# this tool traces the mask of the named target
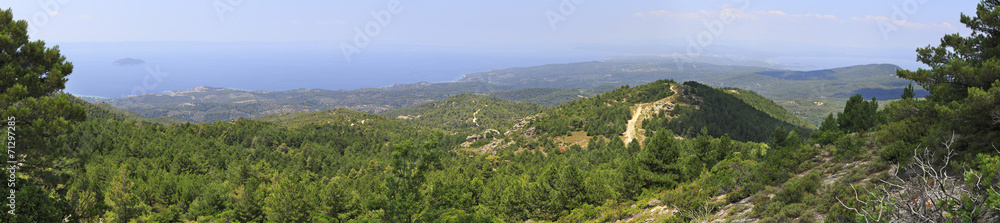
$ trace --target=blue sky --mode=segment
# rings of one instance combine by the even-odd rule
[[[461,1],[456,0],[424,1],[400,0],[401,9],[373,40],[373,44],[404,44],[458,46],[473,46],[605,44],[687,44],[687,40],[709,30],[703,23],[718,20],[723,11],[736,18],[711,39],[714,44],[741,45],[784,43],[853,47],[918,47],[936,43],[945,33],[970,33],[959,21],[959,13],[973,14],[977,1],[961,0],[938,1],[928,0],[752,1],[666,1],[640,0],[618,1],[543,0]],[[355,28],[362,29],[375,20],[370,13],[385,10],[390,0],[358,1],[321,1],[313,0],[291,1],[213,0],[139,1],[112,0],[101,1],[42,0],[38,1],[5,1],[0,7],[13,9],[16,19],[28,20],[35,29],[32,38],[55,42],[184,41],[327,42],[334,44],[351,40],[357,33]],[[565,19],[552,24],[549,18],[553,14]],[[885,24],[896,28],[886,32]]]
[[[463,74],[510,67],[573,62],[626,55],[704,56],[766,62],[797,70],[822,69],[873,63],[892,63],[909,70],[925,66],[915,61],[915,48],[938,44],[943,35],[955,33],[967,35],[971,32],[959,22],[959,13],[974,14],[977,0],[813,0],[730,0],[704,1],[650,0],[599,1],[595,0],[507,0],[503,1],[415,0],[320,1],[188,0],[156,1],[113,0],[97,1],[58,0],[0,0],[0,8],[12,8],[15,19],[28,20],[30,38],[44,40],[50,45],[61,45],[64,53],[75,63],[73,79],[67,86],[68,93],[114,97],[135,94],[137,86],[149,92],[186,89],[203,85],[262,90],[284,90],[298,88],[352,89],[422,81],[453,81]],[[111,60],[134,56],[148,61],[147,67],[160,66],[172,76],[151,84],[147,69],[112,67]],[[245,75],[264,77],[281,74],[282,79],[261,83]],[[311,62],[308,66],[288,66],[284,63]]]

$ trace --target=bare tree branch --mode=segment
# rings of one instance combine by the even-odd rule
[[[1000,195],[997,186],[988,186],[991,182],[983,183],[983,174],[969,168],[964,168],[964,173],[958,176],[952,176],[947,169],[956,153],[953,147],[957,135],[953,133],[941,143],[942,155],[936,159],[930,148],[926,147],[921,152],[918,148],[914,149],[913,161],[904,168],[897,165],[891,179],[878,179],[875,185],[870,188],[864,188],[867,197],[862,199],[854,185],[850,185],[855,192],[855,199],[860,207],[850,207],[838,198],[838,202],[845,208],[853,211],[867,222],[879,222],[883,221],[896,222],[956,222],[960,221],[989,222],[1000,220],[995,211],[997,207],[986,207],[988,198],[992,194]],[[894,210],[885,217],[883,210],[890,207]]]

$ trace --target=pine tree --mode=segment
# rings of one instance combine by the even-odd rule
[[[264,201],[264,212],[268,221],[275,222],[308,222],[309,213],[311,208],[306,201],[306,191],[303,184],[306,183],[295,173],[290,171],[285,173],[285,177],[277,181]]]
[[[419,146],[414,144],[410,139],[394,146],[395,151],[391,152],[391,172],[386,178],[386,182],[389,189],[387,195],[389,198],[386,209],[385,221],[394,222],[412,222],[416,221],[422,217],[420,213],[432,207],[424,206],[424,197],[420,190],[426,181],[425,173],[435,168],[440,168],[440,163],[437,155],[432,151],[438,147],[437,141],[433,140],[426,142]]]
[[[106,217],[110,222],[129,222],[142,214],[141,200],[136,195],[135,185],[130,178],[131,172],[128,168],[128,165],[121,165],[118,169],[117,173],[112,180],[105,197],[105,203],[110,207]]]
[[[22,148],[33,148],[19,151],[29,157],[48,157],[64,153],[52,151],[53,146],[44,146],[48,138],[72,131],[72,122],[81,121],[86,117],[82,106],[71,104],[68,95],[59,91],[65,88],[66,78],[73,70],[73,64],[66,61],[66,57],[61,55],[58,46],[47,48],[42,40],[28,42],[27,22],[23,20],[14,21],[11,9],[0,10],[0,116],[6,121],[16,121],[19,134],[34,136],[18,138],[17,144]],[[52,165],[46,162],[33,162],[45,165]],[[44,166],[35,166],[39,169],[44,169]],[[11,117],[17,120],[7,120]]]
[[[626,199],[632,199],[640,194],[644,185],[642,168],[635,158],[629,157],[623,157],[624,162],[620,164],[616,170],[616,173],[618,177],[618,190],[622,197]]]
[[[316,206],[320,214],[333,218],[337,218],[339,214],[345,212],[348,207],[347,203],[348,199],[347,195],[338,183],[331,180],[330,182],[323,184],[319,184],[320,190],[314,200],[318,201]]]
[[[235,219],[242,222],[263,221],[259,218],[262,214],[260,199],[258,196],[259,184],[255,176],[245,180],[248,182],[234,190],[232,195],[234,202],[232,209],[235,211]]]
[[[833,113],[830,113],[826,119],[822,122],[819,128],[819,131],[835,131],[839,129],[836,117],[834,117]]]
[[[586,192],[583,184],[583,178],[578,170],[579,169],[572,165],[566,165],[561,171],[558,184],[558,189],[561,190],[559,199],[560,205],[564,210],[568,211],[574,209],[583,203],[582,199]]]
[[[931,93],[928,99],[933,101],[942,102],[956,101],[966,99],[969,95],[969,88],[976,88],[980,90],[986,90],[1000,85],[1000,58],[1000,19],[1000,0],[984,0],[977,7],[976,15],[972,17],[961,13],[960,22],[973,31],[969,37],[962,37],[957,33],[946,35],[942,38],[939,46],[929,46],[917,49],[918,56],[917,60],[929,66],[932,69],[898,70],[896,75],[916,82]]]
[[[912,84],[913,83],[909,84],[908,85],[908,86],[904,88],[904,90],[901,96],[901,99],[905,100],[909,99],[913,99],[915,97],[914,88]]]
[[[993,151],[991,144],[997,144],[997,140],[982,140],[1000,138],[1000,75],[1000,22],[1000,0],[984,0],[977,6],[976,13],[972,16],[961,14],[960,21],[973,32],[965,38],[958,33],[942,36],[939,46],[929,46],[917,49],[917,60],[929,66],[931,69],[898,70],[896,75],[915,82],[931,94],[925,98],[930,102],[924,102],[931,112],[916,114],[915,119],[934,125],[934,129],[953,131],[960,136],[959,141],[971,140],[972,145],[962,147],[977,151]],[[941,137],[936,135],[928,137]]]
[[[839,128],[848,132],[855,132],[866,131],[871,129],[878,125],[878,116],[877,112],[878,108],[878,101],[874,98],[870,101],[865,101],[859,93],[850,98],[845,106],[843,113],[838,113],[837,118]]]
[[[673,134],[666,130],[659,130],[653,137],[649,139],[645,148],[639,153],[638,158],[643,168],[640,172],[644,177],[647,185],[667,187],[671,188],[676,185],[676,180],[682,175],[677,163],[680,156],[681,145],[675,141]]]

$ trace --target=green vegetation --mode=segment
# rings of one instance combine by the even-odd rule
[[[21,20],[14,20],[10,9],[0,10],[0,116],[3,120],[5,133],[0,142],[7,150],[3,160],[9,165],[5,168],[8,188],[4,190],[7,198],[0,221],[9,222],[56,222],[62,220],[63,215],[57,214],[70,208],[70,204],[60,197],[47,196],[59,183],[51,180],[61,178],[65,173],[59,169],[63,154],[72,149],[51,140],[72,133],[74,129],[74,122],[81,121],[86,117],[83,106],[72,103],[69,95],[61,92],[65,85],[67,78],[73,71],[73,65],[62,56],[58,46],[48,48],[43,41],[28,41],[27,30],[28,22]],[[15,199],[16,206],[10,206],[10,199]],[[31,177],[22,172],[34,172]],[[18,164],[29,164],[24,167]]]
[[[71,103],[74,104],[82,105],[86,112],[86,116],[92,119],[112,119],[118,121],[124,121],[129,120],[135,122],[145,121],[163,124],[181,124],[186,122],[177,119],[164,116],[153,118],[148,118],[135,112],[123,109],[117,108],[106,103],[89,103],[74,96],[70,96]]]
[[[727,134],[734,139],[742,141],[765,141],[775,129],[780,127],[788,129],[801,128],[806,131],[804,127],[780,120],[767,112],[760,110],[731,94],[727,93],[722,89],[713,88],[696,82],[685,82],[683,86],[683,94],[679,97],[680,102],[691,106],[677,106],[672,110],[661,112],[645,122],[643,126],[648,129],[666,128],[686,136],[692,136],[700,129],[707,128],[708,134],[718,138]],[[775,114],[788,113],[774,111]],[[758,104],[766,104],[762,102]]]
[[[579,88],[556,88],[552,87],[534,88],[528,88],[505,91],[496,91],[487,93],[487,95],[509,101],[523,102],[527,102],[550,106],[556,106],[563,103],[581,98],[590,97],[605,92],[613,90],[616,86],[608,85],[602,85],[591,89]]]
[[[630,107],[635,104],[652,102],[669,96],[673,94],[670,88],[674,82],[670,80],[661,80],[648,84],[635,87],[626,86],[592,97],[572,101],[546,111],[538,120],[535,126],[544,131],[554,135],[569,135],[571,130],[584,130],[589,135],[603,135],[607,137],[615,137],[625,133],[626,123],[632,116]]]
[[[271,92],[263,91],[249,91],[207,87],[198,87],[190,90],[168,92],[164,94],[151,94],[111,99],[95,98],[83,98],[93,103],[104,102],[119,108],[130,110],[147,117],[158,117],[165,116],[191,122],[227,121],[242,118],[251,119],[271,114],[309,112],[340,108],[377,113],[404,107],[414,106],[460,94],[493,92],[514,89],[510,87],[472,82],[422,83],[400,84],[384,88],[370,88],[347,91],[335,91],[316,89],[301,89]]]
[[[810,129],[815,129],[815,126],[804,121],[773,101],[762,96],[753,91],[746,90],[735,88],[724,87],[719,89],[736,97],[750,105],[757,110],[763,111],[772,117],[784,122],[792,124],[799,128]]]
[[[1000,0],[985,0],[974,17],[963,16],[962,21],[975,31],[972,37],[945,36],[940,47],[919,48],[920,58],[932,69],[898,72],[931,91],[926,100],[916,99],[911,86],[879,111],[879,103],[857,94],[846,101],[836,115],[828,112],[817,130],[753,91],[714,87],[691,81],[680,84],[668,79],[637,86],[629,85],[548,108],[534,103],[511,102],[484,95],[458,94],[443,100],[378,114],[341,108],[305,113],[276,113],[258,118],[196,123],[146,119],[135,113],[100,104],[92,104],[59,93],[72,66],[55,49],[47,49],[42,42],[26,42],[24,21],[13,22],[9,11],[0,12],[4,45],[0,75],[4,116],[16,116],[17,133],[1,141],[17,143],[15,160],[25,164],[16,171],[16,210],[4,204],[2,211],[17,211],[19,215],[0,215],[2,222],[509,222],[540,221],[548,222],[615,221],[701,222],[755,220],[765,222],[995,222],[1000,220],[1000,157],[995,153],[1000,120],[1000,79],[991,71],[1000,70],[996,36],[983,34],[1000,26]],[[838,77],[834,73],[781,72],[754,74],[789,81],[820,81]],[[566,92],[555,88],[505,92],[508,98],[526,98],[533,92],[562,99]]]
[[[302,113],[286,113],[270,115],[255,119],[255,120],[274,123],[291,128],[298,128],[310,125],[323,125],[327,124],[347,126],[356,128],[373,129],[382,129],[393,128],[393,126],[402,126],[406,125],[402,121],[396,120],[385,116],[340,108],[342,109],[332,109],[318,112]]]
[[[837,116],[838,127],[836,128],[849,132],[862,132],[870,130],[878,125],[881,120],[881,114],[877,112],[879,106],[877,100],[873,97],[870,102],[865,102],[861,95],[857,94],[849,99],[846,105],[843,113],[838,113]]]
[[[431,102],[418,106],[398,109],[382,113],[384,116],[401,119],[418,126],[451,130],[468,130],[481,131],[485,129],[496,129],[502,132],[511,126],[514,120],[535,114],[541,111],[544,107],[535,103],[510,102],[486,96],[466,94],[449,97],[444,100]]]
[[[780,70],[762,67],[676,62],[671,58],[652,58],[615,59],[605,61],[547,65],[532,67],[504,69],[481,73],[467,74],[462,80],[454,82],[400,84],[383,88],[372,88],[344,91],[334,91],[315,89],[301,89],[271,92],[234,90],[221,88],[199,87],[194,89],[113,99],[84,98],[91,102],[106,102],[117,107],[134,111],[148,117],[166,116],[186,121],[197,122],[226,121],[241,118],[255,118],[271,114],[309,112],[340,108],[377,113],[413,106],[462,94],[481,94],[515,102],[528,102],[554,107],[566,102],[607,92],[624,85],[636,86],[667,78],[682,81],[695,81],[712,86],[746,89],[772,100],[806,123],[818,125],[828,113],[841,110],[848,97],[861,93],[866,98],[876,97],[883,100],[897,99],[910,81],[892,76],[899,67],[887,64],[863,65],[807,72]],[[794,121],[765,104],[755,103],[755,95],[741,98],[781,120]],[[919,98],[928,94],[922,89],[914,89],[914,96]],[[794,124],[805,127],[801,122]]]
[[[891,100],[900,97],[909,81],[894,76],[898,66],[887,64],[873,64],[812,71],[793,71],[754,66],[717,65],[721,63],[701,63],[677,62],[671,58],[648,57],[602,61],[547,65],[531,67],[504,69],[464,75],[463,81],[476,81],[493,84],[532,88],[549,87],[572,88],[592,88],[604,85],[640,85],[660,79],[668,78],[679,81],[695,81],[712,86],[739,88],[756,92],[765,97],[776,102],[793,114],[813,125],[818,125],[828,113],[842,110],[846,99],[856,94],[861,94],[867,98],[875,97],[885,100]],[[916,97],[926,96],[928,92],[921,89],[915,89]]]

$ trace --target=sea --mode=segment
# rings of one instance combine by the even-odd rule
[[[465,74],[515,67],[527,67],[547,64],[602,60],[617,54],[582,50],[526,47],[522,49],[389,45],[377,46],[373,44],[347,59],[337,43],[228,43],[206,42],[154,42],[86,43],[58,43],[62,54],[75,66],[66,85],[65,92],[83,96],[116,98],[130,95],[160,93],[204,86],[246,90],[276,91],[298,89],[346,90],[385,87],[397,84],[424,82],[445,82],[459,80]],[[145,63],[134,65],[115,65],[111,63],[124,58],[142,59]]]
[[[466,74],[509,68],[603,60],[633,55],[622,51],[590,49],[586,47],[533,45],[517,47],[478,47],[372,44],[347,58],[341,50],[340,43],[323,42],[272,43],[244,42],[67,42],[48,45],[58,45],[62,53],[74,66],[64,91],[79,96],[116,98],[140,94],[151,94],[190,89],[200,86],[219,87],[246,90],[276,91],[302,89],[348,90],[385,87],[397,84],[424,82],[445,82],[459,80]],[[791,70],[814,70],[877,63],[894,63],[907,70],[919,67],[911,54],[863,56],[855,55],[790,55],[770,58],[766,61]],[[125,66],[112,63],[123,58],[141,59],[146,63]]]

